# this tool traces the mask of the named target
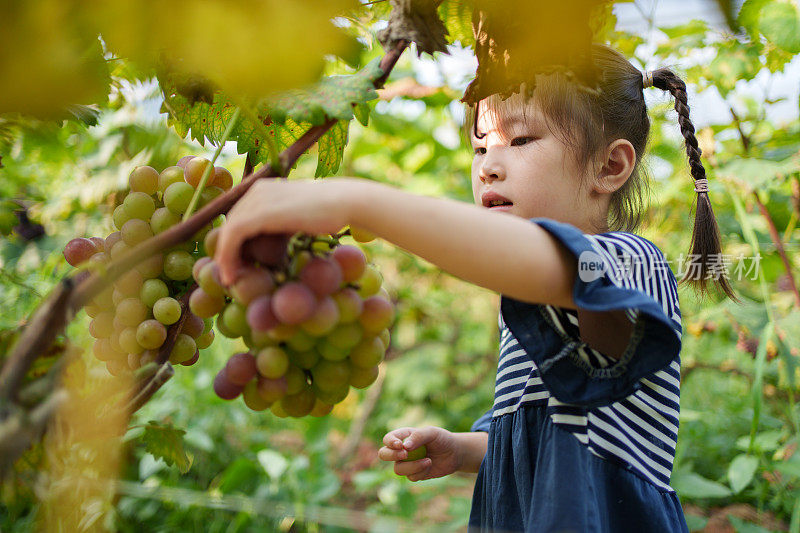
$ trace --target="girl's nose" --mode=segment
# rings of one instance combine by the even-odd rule
[[[496,154],[492,150],[488,150],[481,165],[479,176],[482,182],[487,182],[505,179],[505,172],[504,168]]]

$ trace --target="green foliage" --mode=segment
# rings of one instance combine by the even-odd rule
[[[186,431],[151,420],[148,424],[144,426],[144,431],[140,438],[146,451],[158,459],[162,459],[170,466],[175,465],[181,472],[185,474],[189,471],[192,461],[191,457],[185,452],[184,447],[183,435],[185,435]]]

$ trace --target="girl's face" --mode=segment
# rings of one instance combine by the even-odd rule
[[[587,183],[589,168],[582,168],[567,147],[548,127],[544,116],[533,103],[509,105],[500,114],[481,101],[476,127],[483,138],[476,138],[473,131],[471,138],[474,155],[471,172],[473,193],[476,204],[497,211],[507,212],[524,218],[545,217],[572,224],[586,232],[593,233],[603,228],[594,228],[591,222],[595,207],[591,201],[591,187],[580,186]]]

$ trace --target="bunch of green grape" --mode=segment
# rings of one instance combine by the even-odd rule
[[[214,379],[214,391],[222,399],[234,399],[241,394],[246,405],[257,412],[268,408],[279,417],[325,416],[348,395],[351,387],[366,388],[376,380],[379,366],[389,345],[389,328],[394,318],[394,307],[382,284],[382,277],[376,268],[368,263],[359,246],[340,244],[337,238],[317,237],[299,234],[293,235],[263,235],[245,242],[242,253],[247,266],[228,289],[220,283],[218,267],[211,258],[203,258],[196,264],[195,277],[198,287],[190,297],[190,309],[196,315],[207,319],[217,315],[216,326],[219,333],[232,338],[242,337],[249,351],[232,355]],[[213,229],[206,237],[204,246],[212,257],[219,230]]]
[[[180,300],[192,284],[193,268],[199,258],[205,255],[203,240],[214,225],[209,224],[189,241],[148,258],[104,290],[84,308],[91,319],[88,332],[95,338],[93,352],[97,359],[105,362],[109,372],[116,376],[136,369],[155,360],[167,337],[168,327],[180,321],[183,311]],[[207,186],[202,190],[198,207],[207,204],[232,186],[232,176],[225,168],[215,167],[205,158],[188,156],[160,173],[150,166],[138,166],[131,174],[129,180],[130,189],[123,201],[113,212],[113,223],[116,231],[106,237],[76,238],[67,243],[63,254],[71,266],[95,263],[94,268],[99,268],[118,258],[129,249],[178,223],[187,210],[204,173],[210,167]],[[169,356],[170,362],[189,366],[198,360],[199,350],[209,347],[215,337],[211,322],[189,312],[185,318]]]

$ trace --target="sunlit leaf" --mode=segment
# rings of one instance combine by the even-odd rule
[[[145,446],[146,451],[152,454],[154,457],[163,459],[167,465],[176,465],[181,473],[187,473],[191,465],[192,461],[184,449],[183,437],[185,430],[175,428],[170,425],[165,425],[161,424],[156,421],[150,421],[145,427],[141,439]]]
[[[753,456],[745,454],[741,454],[736,456],[729,466],[728,471],[728,476],[733,493],[741,492],[752,480],[758,467],[758,459]]]
[[[324,135],[319,139],[318,146],[319,151],[318,164],[315,173],[315,177],[321,177],[331,175],[337,171],[341,162],[345,145],[347,144],[349,121],[339,121]]]

